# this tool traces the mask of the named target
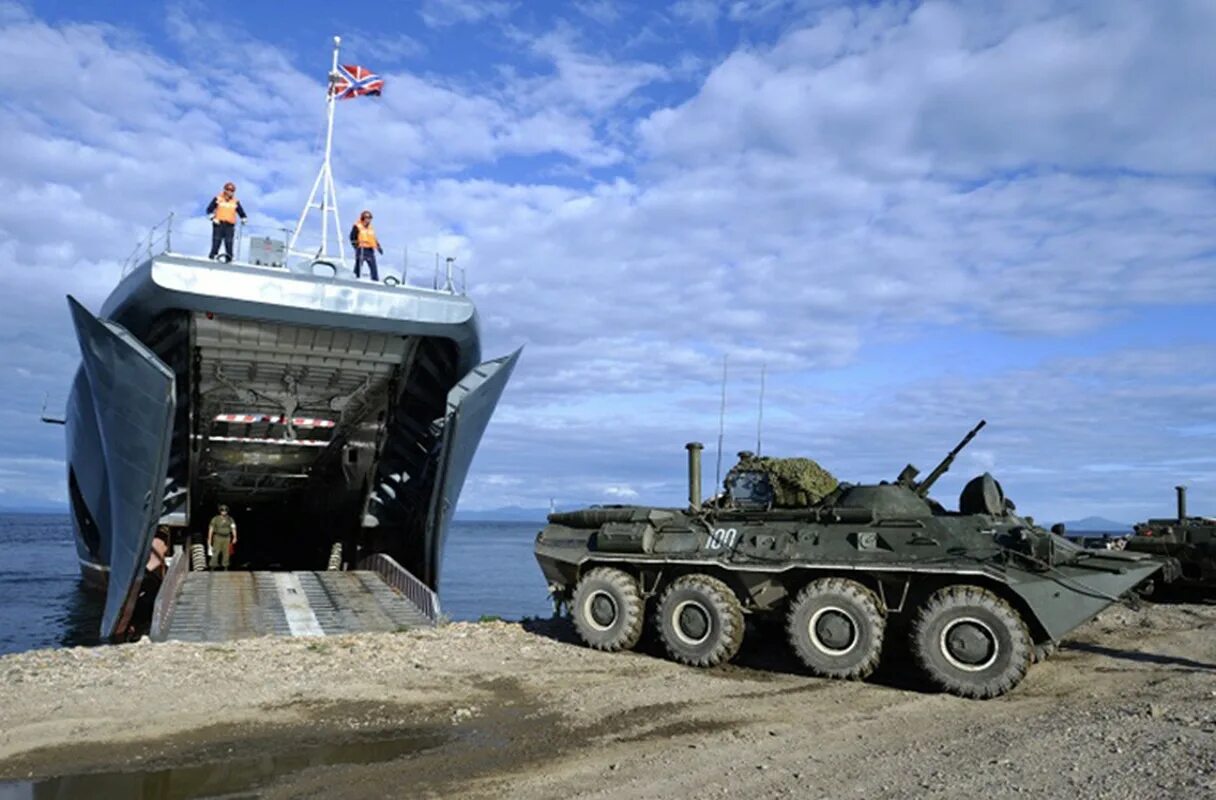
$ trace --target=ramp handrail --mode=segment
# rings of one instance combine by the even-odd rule
[[[423,615],[434,625],[439,624],[440,608],[438,596],[434,591],[387,554],[375,553],[358,562],[357,569],[375,572],[392,588],[398,591],[414,604]]]
[[[150,637],[154,641],[165,641],[176,604],[180,588],[189,569],[189,554],[185,549],[175,553],[172,562],[160,586],[153,608]]]

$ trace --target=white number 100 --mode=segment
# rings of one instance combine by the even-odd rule
[[[734,546],[738,535],[738,530],[734,528],[724,529],[720,528],[711,531],[708,538],[707,545],[708,549],[715,550],[720,549],[724,547],[728,549]]]

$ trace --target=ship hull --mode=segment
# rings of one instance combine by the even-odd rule
[[[174,543],[197,544],[206,540],[208,522],[221,503],[230,506],[239,531],[234,563],[249,569],[319,569],[385,552],[435,591],[447,527],[482,434],[519,354],[481,363],[476,311],[466,298],[453,294],[346,281],[167,255],[151,259],[124,278],[96,317],[69,298],[83,358],[68,400],[66,429],[69,494],[77,552],[85,582],[106,590],[101,636],[114,637],[129,629],[154,534],[165,525]]]

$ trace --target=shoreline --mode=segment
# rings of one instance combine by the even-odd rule
[[[657,658],[652,644],[639,653],[605,654],[580,646],[565,621],[453,623],[436,630],[309,639],[263,638],[219,644],[147,643],[25,652],[0,658],[0,780],[38,782],[62,774],[82,777],[53,781],[61,791],[154,778],[191,797],[189,786],[248,791],[264,797],[394,797],[405,785],[421,796],[638,797],[749,793],[760,796],[881,797],[1084,793],[1115,797],[1216,796],[1216,604],[1181,604],[1109,609],[1068,639],[1057,656],[1033,667],[1021,687],[996,701],[970,701],[930,692],[902,661],[864,683],[828,681],[804,676],[779,641],[765,641],[753,630],[737,665],[700,671]]]

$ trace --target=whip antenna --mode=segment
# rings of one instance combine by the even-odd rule
[[[760,381],[759,402],[757,428],[757,436],[756,457],[762,456],[762,430],[764,403],[766,368],[766,362],[762,362]]]
[[[724,354],[723,359],[720,414],[719,434],[718,434],[716,467],[715,478],[715,487],[720,486],[721,482],[721,477],[722,455],[724,432],[726,404],[727,366],[727,355]]]

